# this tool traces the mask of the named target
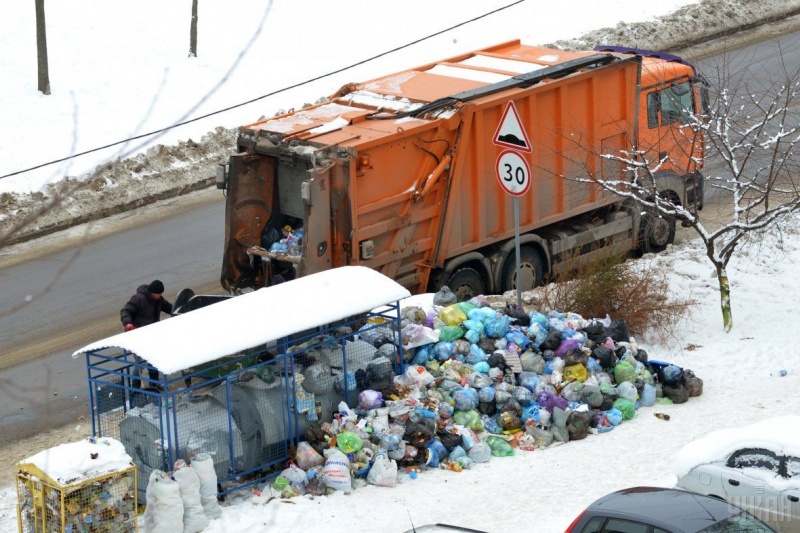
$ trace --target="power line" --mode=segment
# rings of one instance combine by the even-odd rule
[[[1,179],[18,175],[51,165],[133,141],[151,136],[238,108],[287,91],[334,75],[343,72],[430,39],[497,13],[521,3],[526,0],[517,0],[509,4],[475,17],[434,33],[360,61],[350,65],[274,91],[231,106],[165,127],[81,152],[0,176]]]

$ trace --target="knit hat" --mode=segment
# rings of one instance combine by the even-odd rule
[[[153,280],[148,286],[148,292],[155,294],[163,294],[164,290],[164,284],[159,280]]]

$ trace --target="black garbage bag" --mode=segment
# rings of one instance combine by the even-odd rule
[[[409,421],[407,425],[403,438],[409,443],[418,448],[422,448],[432,437],[436,429],[436,424],[434,419],[426,418],[422,418],[417,421]]]
[[[648,356],[647,352],[643,349],[639,348],[634,356],[635,359],[640,362],[644,364],[648,363]]]
[[[271,224],[267,224],[263,229],[260,236],[260,246],[266,250],[269,250],[272,245],[276,242],[280,241],[282,237],[281,232],[276,227]]]
[[[555,329],[551,329],[548,333],[545,339],[542,343],[540,347],[543,350],[556,350],[562,342],[563,338],[562,332]]]
[[[588,339],[592,341],[596,344],[602,344],[608,336],[605,328],[602,323],[598,322],[593,322],[583,328],[584,333],[586,334]]]
[[[457,446],[461,446],[463,443],[463,439],[460,433],[452,433],[446,430],[442,430],[437,432],[437,436],[449,453]]]
[[[569,416],[567,422],[567,428],[570,441],[583,439],[588,435],[593,412],[586,410],[588,411],[573,411]]]
[[[497,412],[497,408],[495,402],[479,402],[478,407],[478,411],[482,414],[484,414],[491,417]]]
[[[608,328],[606,328],[606,332],[607,336],[612,338],[616,342],[630,342],[630,338],[629,333],[627,326],[624,321],[620,320],[612,320]]]
[[[617,358],[622,359],[622,357],[626,354],[628,350],[627,349],[624,345],[620,345],[615,349],[615,353],[617,357]]]
[[[669,398],[675,404],[687,403],[689,396],[689,392],[681,383],[673,384],[663,383],[662,388],[663,396]]]
[[[521,306],[510,302],[506,304],[505,314],[514,320],[514,324],[518,326],[524,327],[528,327],[530,324],[530,319],[529,315],[528,315]]]
[[[512,397],[505,402],[500,409],[500,413],[507,412],[512,412],[518,416],[522,416],[523,409],[520,403],[516,399]]]
[[[687,390],[690,397],[700,396],[703,391],[703,380],[697,377],[691,369],[684,369],[682,375],[682,383]]]
[[[484,352],[488,354],[493,352],[496,348],[494,339],[486,337],[484,337],[479,340],[477,344]]]
[[[617,357],[614,351],[609,348],[602,346],[597,346],[592,352],[593,357],[598,361],[602,368],[608,370],[613,369],[617,362]]]
[[[588,357],[582,349],[578,348],[574,348],[567,351],[567,352],[564,356],[564,362],[565,366],[569,366],[577,364],[581,364],[585,366],[588,361]]]
[[[488,357],[487,362],[490,367],[497,368],[505,372],[506,365],[506,361],[504,355],[500,353],[494,353]]]

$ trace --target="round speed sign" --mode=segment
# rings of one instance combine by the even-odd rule
[[[529,165],[522,155],[515,151],[511,150],[506,150],[501,153],[497,160],[496,169],[498,181],[505,191],[514,196],[520,196],[525,194],[530,187],[531,181],[531,173]]]

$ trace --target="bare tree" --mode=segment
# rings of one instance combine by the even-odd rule
[[[190,46],[189,57],[197,57],[197,33],[198,11],[198,0],[192,0],[192,10],[190,30]]]
[[[696,205],[686,207],[659,188],[659,174],[675,154],[661,153],[651,147],[632,144],[630,150],[592,154],[610,163],[625,166],[627,179],[604,179],[600,173],[592,172],[578,180],[598,184],[607,191],[631,200],[638,206],[645,222],[651,217],[667,228],[676,221],[694,230],[705,246],[707,256],[715,268],[719,286],[724,330],[731,331],[733,324],[727,266],[738,248],[757,232],[772,227],[783,218],[800,209],[800,176],[796,151],[800,146],[800,109],[798,99],[800,84],[800,67],[787,65],[780,47],[776,45],[781,67],[777,75],[771,76],[761,69],[758,61],[733,61],[730,55],[708,73],[707,90],[699,91],[683,102],[704,99],[702,108],[680,105],[681,95],[673,95],[669,113],[678,113],[669,119],[678,123],[670,134],[705,143],[706,161],[705,196],[723,206],[721,218],[717,220],[710,216],[701,217]],[[659,108],[658,118],[668,110]]]
[[[38,78],[38,90],[47,96],[51,93],[50,88],[47,48],[44,0],[35,0],[36,24],[37,46]]]

